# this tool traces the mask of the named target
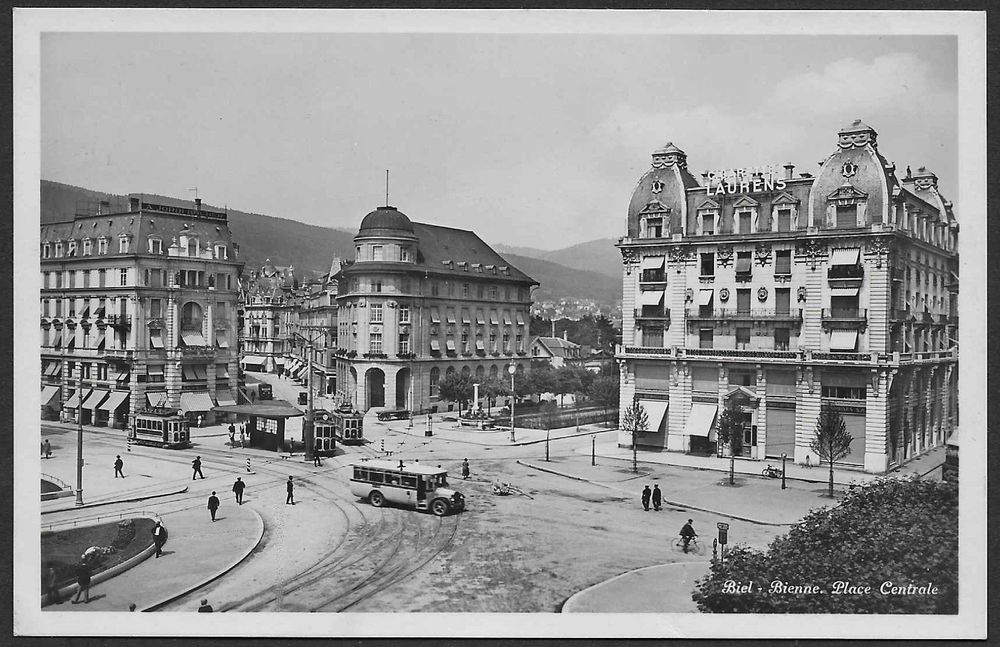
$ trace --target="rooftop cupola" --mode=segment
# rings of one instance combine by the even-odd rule
[[[670,141],[661,148],[654,151],[652,155],[652,168],[663,168],[677,165],[676,166],[683,169],[687,167],[687,155],[678,147]]]
[[[921,165],[911,176],[905,179],[913,182],[914,190],[921,191],[931,189],[937,190],[938,186],[938,179],[935,173]]]
[[[858,118],[851,123],[838,131],[838,145],[843,149],[860,148],[871,143],[872,148],[877,148],[877,132]]]

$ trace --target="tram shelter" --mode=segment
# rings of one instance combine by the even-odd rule
[[[283,400],[269,400],[261,403],[225,405],[214,407],[213,412],[235,414],[248,420],[247,429],[249,433],[249,442],[251,447],[273,451],[281,451],[286,449],[285,432],[285,423],[288,418],[304,416],[304,412],[298,409],[288,402]]]

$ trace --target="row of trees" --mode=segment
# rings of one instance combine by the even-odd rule
[[[569,340],[577,344],[589,346],[596,350],[613,351],[616,336],[620,332],[616,329],[612,320],[603,315],[596,316],[587,315],[578,320],[566,319],[559,319],[554,322],[555,336],[561,336],[565,332]],[[549,336],[553,334],[553,322],[533,314],[529,323],[529,331],[531,336]]]

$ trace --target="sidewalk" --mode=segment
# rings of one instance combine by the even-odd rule
[[[563,605],[561,613],[698,613],[697,607],[691,598],[694,582],[708,572],[709,564],[705,559],[697,562],[685,562],[648,567],[628,572],[585,589],[573,595]]]
[[[440,438],[448,441],[495,447],[503,446],[508,447],[529,445],[545,442],[547,433],[545,430],[523,428],[515,428],[515,442],[510,442],[510,428],[482,430],[462,426],[457,422],[444,421],[442,414],[432,414],[431,437],[426,437],[427,415],[422,415],[414,417],[412,429],[408,420],[379,422],[375,413],[370,413],[365,416],[364,423],[366,431],[380,430],[424,438]],[[561,439],[613,432],[618,430],[598,424],[581,425],[578,432],[575,426],[550,430],[548,434],[549,441]]]

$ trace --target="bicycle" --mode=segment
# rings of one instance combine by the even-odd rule
[[[762,471],[762,476],[773,478],[781,478],[781,470],[777,468],[770,465],[767,465]]]
[[[691,537],[688,541],[686,547],[684,544],[684,538],[682,535],[674,544],[675,549],[680,549],[680,552],[689,553],[700,555],[704,553],[704,547],[697,540],[696,536]]]

